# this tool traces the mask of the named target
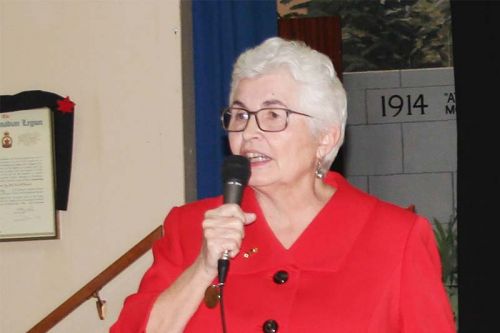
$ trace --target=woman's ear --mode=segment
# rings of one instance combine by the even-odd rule
[[[332,126],[325,130],[319,137],[319,143],[317,151],[317,156],[318,160],[322,160],[326,156],[337,146],[340,140],[340,128],[337,126]]]

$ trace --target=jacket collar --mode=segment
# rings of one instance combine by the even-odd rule
[[[247,273],[276,268],[281,265],[293,266],[306,270],[337,271],[356,241],[376,203],[376,199],[352,186],[340,174],[333,172],[328,172],[325,182],[337,189],[335,193],[311,223],[289,249],[285,249],[268,226],[255,196],[255,192],[250,188],[245,189],[242,205],[242,209],[247,212],[256,212],[257,220],[245,229],[245,236],[240,253],[233,261],[232,274]]]

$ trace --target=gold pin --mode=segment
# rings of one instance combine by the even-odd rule
[[[216,307],[219,301],[220,297],[220,293],[219,286],[217,285],[210,285],[205,291],[204,297],[204,301],[206,305],[208,308],[212,308]]]
[[[252,248],[252,249],[248,251],[243,254],[243,257],[247,259],[252,255],[258,253],[258,248]]]

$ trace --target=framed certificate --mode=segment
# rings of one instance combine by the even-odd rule
[[[55,165],[53,125],[53,114],[48,107],[0,113],[0,241],[58,238],[58,227],[55,203]]]

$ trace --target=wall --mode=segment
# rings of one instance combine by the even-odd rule
[[[348,97],[349,118],[346,133],[345,156],[345,172],[351,182],[364,190],[374,194],[381,198],[404,207],[415,205],[417,212],[425,216],[431,221],[435,218],[442,222],[448,222],[451,214],[455,213],[456,201],[457,142],[455,96],[453,68],[436,68],[432,69],[400,70],[344,73],[344,82]]]
[[[161,223],[167,211],[174,205],[183,203],[185,193],[183,151],[180,10],[179,0],[91,1],[87,0],[57,1],[0,0],[0,94],[13,94],[24,90],[39,89],[70,97],[76,104],[72,177],[68,210],[59,213],[60,240],[0,242],[0,332],[25,332]],[[149,253],[101,291],[101,296],[108,301],[108,318],[103,321],[98,319],[94,300],[87,301],[50,332],[106,332],[117,316],[125,296],[136,290],[138,281],[151,261]]]

